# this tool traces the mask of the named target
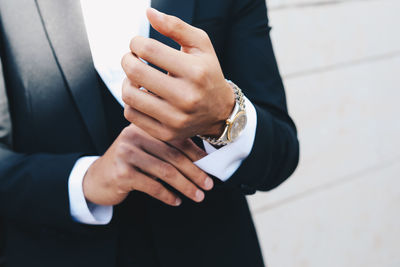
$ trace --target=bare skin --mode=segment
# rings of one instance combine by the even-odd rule
[[[205,196],[203,190],[210,190],[213,186],[213,180],[192,163],[205,156],[205,152],[192,143],[189,138],[196,135],[220,136],[224,128],[225,122],[232,111],[235,101],[232,89],[225,79],[212,44],[207,34],[202,30],[189,25],[177,18],[159,12],[154,9],[148,9],[147,16],[152,26],[162,34],[171,38],[181,45],[181,51],[169,47],[153,39],[141,37],[134,37],[130,44],[131,53],[126,54],[122,60],[122,66],[127,76],[123,85],[123,99],[126,104],[124,115],[133,124],[124,130],[104,155],[92,164],[84,179],[83,186],[86,199],[93,203],[103,205],[115,205],[121,203],[132,190],[141,191],[169,205],[178,206],[183,201],[156,180],[161,179],[192,200],[198,202],[202,202]],[[141,58],[169,72],[166,74],[144,63]]]
[[[125,115],[127,119],[158,139],[166,141],[185,139],[197,135],[218,136],[222,134],[226,120],[232,111],[235,102],[233,90],[225,79],[212,44],[207,34],[202,30],[194,27],[173,16],[166,15],[153,9],[148,9],[147,16],[152,26],[160,33],[171,38],[181,45],[180,51],[167,46],[151,38],[137,37],[133,38],[130,44],[131,53],[126,54],[122,60],[122,66],[127,76],[123,86],[123,99],[126,104]],[[139,60],[143,59],[167,71],[167,75]],[[145,90],[138,90],[142,87],[146,88],[150,93]]]
[[[205,196],[203,190],[210,190],[213,186],[213,181],[201,170],[192,163],[207,155],[204,151],[195,145],[190,139],[182,141],[175,141],[169,145],[151,136],[138,127],[132,124],[123,130],[119,136],[105,154],[93,163],[84,177],[83,188],[86,199],[91,202],[100,205],[116,205],[122,202],[130,192],[135,190],[143,192],[171,206],[179,206],[183,201],[161,184],[158,179],[167,183],[193,201],[202,202]]]

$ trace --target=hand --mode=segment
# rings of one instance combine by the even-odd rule
[[[169,47],[153,39],[138,37],[133,38],[130,45],[131,53],[126,54],[122,60],[122,66],[127,76],[123,86],[123,99],[126,104],[125,115],[127,119],[158,139],[166,141],[183,139],[197,135],[220,136],[225,126],[225,122],[234,108],[235,99],[233,90],[224,78],[218,59],[208,35],[202,30],[185,23],[176,17],[170,16],[148,8],[147,15],[152,26],[160,33],[171,38],[181,45],[181,51]],[[168,71],[167,75],[139,60],[144,60]],[[141,86],[148,90],[140,90]]]
[[[83,190],[87,200],[98,205],[117,205],[125,199],[131,191],[135,190],[143,192],[167,204],[174,206],[180,205],[181,201],[177,196],[163,186],[157,179],[164,181],[189,198],[200,203],[204,198],[204,192],[197,187],[209,191],[213,186],[213,180],[192,163],[207,155],[204,151],[195,145],[190,139],[183,141],[176,141],[172,143],[174,147],[156,139],[134,125],[131,125],[124,129],[116,140],[106,153],[92,164],[85,175],[83,183]]]

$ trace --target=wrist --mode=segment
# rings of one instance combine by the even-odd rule
[[[87,202],[93,203],[99,205],[113,205],[102,200],[101,196],[105,197],[105,192],[107,191],[102,189],[102,185],[100,183],[101,179],[99,179],[100,177],[96,174],[98,173],[97,169],[98,169],[101,158],[99,158],[89,167],[83,179],[82,185],[84,196]]]
[[[216,123],[211,127],[208,129],[210,129],[208,133],[205,134],[205,136],[214,137],[212,138],[217,138],[222,135],[226,126],[226,124],[225,119],[224,121],[220,121]]]
[[[221,105],[221,109],[217,112],[218,119],[217,117],[217,122],[215,123],[210,127],[209,126],[210,131],[205,135],[212,137],[218,138],[222,135],[225,129],[226,125],[226,120],[229,118],[233,111],[235,106],[236,101],[235,100],[235,93],[232,87],[228,81],[224,81],[227,88],[224,92],[228,92],[225,97],[226,101],[224,101],[224,105]]]
[[[104,225],[109,223],[112,217],[112,207],[108,206],[104,206],[93,204],[85,198],[83,187],[83,181],[88,170],[95,160],[99,158],[96,156],[84,156],[77,161],[72,171],[69,180],[69,195],[70,213],[74,221],[85,224],[96,225]]]
[[[93,188],[93,175],[92,175],[94,167],[95,166],[92,166],[96,164],[96,160],[88,169],[85,174],[82,183],[82,187],[85,199],[86,199],[86,201],[93,203],[95,203],[95,201],[91,196],[91,188]]]
[[[245,99],[242,91],[237,85],[230,81],[227,81],[231,87],[234,92],[235,98],[235,102],[234,109],[226,120],[225,126],[222,134],[216,137],[210,136],[199,135],[199,137],[214,145],[226,145],[235,141],[240,135],[246,126],[247,122]]]

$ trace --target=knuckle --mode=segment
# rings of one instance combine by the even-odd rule
[[[192,67],[191,81],[193,82],[194,86],[199,87],[201,88],[210,85],[208,84],[209,78],[208,68],[199,64],[197,65]]]
[[[129,87],[130,86],[130,82],[128,78],[126,76],[123,80],[122,87],[123,85],[123,89],[125,87]]]
[[[130,131],[129,127],[126,127],[121,131],[120,136],[122,139],[126,139],[129,135],[129,131]]]
[[[143,136],[142,135],[138,128],[135,126],[130,126],[130,141],[133,142],[131,141],[137,142],[137,141],[142,139]]]
[[[132,105],[134,99],[131,92],[132,88],[126,83],[124,82],[123,86],[122,87],[122,99],[126,104],[131,105]]]
[[[134,117],[132,113],[130,108],[129,107],[125,107],[124,110],[124,116],[128,121],[132,122],[134,120],[133,116]]]
[[[198,83],[203,83],[207,76],[207,68],[201,65],[196,65],[198,66],[194,66],[192,70],[193,80]]]
[[[123,158],[130,153],[130,149],[129,145],[124,142],[120,142],[117,147],[116,152],[118,157],[122,157]]]
[[[187,128],[187,127],[190,123],[190,116],[185,114],[184,114],[174,120],[174,128],[179,129]]]
[[[209,40],[209,36],[207,32],[202,29],[198,28],[197,30],[198,32],[197,34],[201,40],[206,41],[207,41]]]
[[[134,123],[137,121],[137,117],[135,112],[133,108],[132,108],[127,105],[124,109],[124,115],[125,119],[132,123]],[[138,132],[137,128],[133,128],[128,130],[129,134],[129,139],[136,138],[138,134]]]
[[[182,21],[178,18],[174,16],[170,16],[168,28],[169,33],[173,35],[173,36],[177,34],[183,30],[183,25]]]
[[[164,130],[163,133],[160,137],[161,140],[165,142],[170,142],[177,139],[177,135],[175,131],[168,129],[166,130]]]
[[[135,58],[132,59],[134,60],[128,59],[126,60],[123,66],[124,69],[128,77],[134,80],[139,77],[142,73],[143,69],[142,68],[142,64]]]
[[[135,36],[131,41],[130,47],[132,52],[134,52],[137,56],[142,57],[149,54],[153,53],[155,51],[155,47],[153,42],[149,39],[141,36]]]
[[[136,53],[136,49],[137,45],[140,41],[140,36],[136,36],[131,39],[130,44],[129,46],[132,52]]]
[[[117,177],[117,178],[112,181],[115,186],[116,193],[119,194],[123,194],[133,190],[132,186],[127,183],[128,178],[127,180],[128,175],[131,175],[131,173],[125,173],[124,176]]]
[[[136,78],[141,76],[143,69],[142,70],[142,65],[139,61],[135,59],[130,65],[130,66],[129,70],[132,77]]]
[[[181,21],[178,17],[172,16],[170,16],[170,26],[171,26],[176,29],[177,27],[178,29],[181,28],[182,24],[181,26]]]
[[[117,184],[121,184],[121,180],[129,176],[130,171],[128,166],[124,165],[120,166],[119,166],[116,171],[116,182]]]
[[[164,188],[161,184],[157,183],[155,183],[155,184],[151,186],[151,193],[156,197],[161,197],[163,194]]]
[[[133,125],[131,125],[126,127],[122,130],[121,135],[123,138],[131,140],[132,139],[139,139],[140,137],[140,132],[139,132],[137,127]],[[131,108],[126,108],[129,109]]]
[[[143,40],[143,41],[138,49],[138,55],[141,56],[147,55],[155,53],[156,49],[156,48],[151,40],[147,39],[148,40]]]
[[[122,99],[124,103],[128,105],[132,105],[133,103],[133,99],[130,95],[130,94],[125,91],[127,90],[123,88],[122,91]],[[124,114],[127,109],[125,106],[124,110]]]
[[[124,138],[125,139],[129,138],[131,134],[131,132],[134,130],[129,126],[127,127],[125,127],[121,132],[120,136]]]
[[[212,43],[209,36],[207,32],[202,29],[198,29],[200,28],[196,29],[198,30],[197,34],[199,37],[200,43],[204,46],[212,47]]]
[[[138,158],[138,151],[133,142],[132,141],[129,147],[129,149],[126,153],[126,154],[128,157],[129,158],[134,162],[131,163],[135,163],[137,158]]]
[[[125,71],[126,69],[127,71],[128,66],[129,68],[129,63],[130,57],[133,55],[130,53],[125,53],[122,58],[121,61],[121,65]]]
[[[131,191],[135,189],[128,190],[124,185],[121,185],[116,188],[116,193],[121,195],[124,194],[129,193],[127,192]]]
[[[184,108],[186,111],[191,112],[198,107],[202,98],[200,94],[195,92],[190,93],[186,94],[186,98]]]
[[[175,178],[176,178],[176,172],[174,167],[171,167],[173,166],[169,164],[165,164],[161,166],[161,176],[163,177],[159,177],[165,180],[171,180]]]

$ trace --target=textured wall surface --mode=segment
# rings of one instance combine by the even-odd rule
[[[274,47],[287,92],[289,110],[298,127],[301,144],[301,159],[299,168],[291,178],[277,189],[266,193],[259,193],[249,199],[266,261],[269,267],[400,267],[400,14],[400,0],[267,0]]]

